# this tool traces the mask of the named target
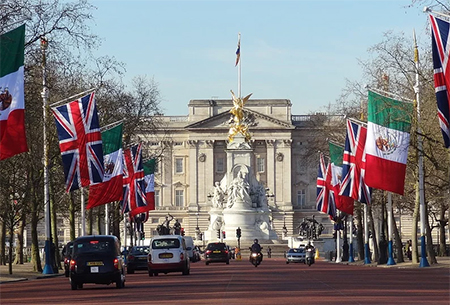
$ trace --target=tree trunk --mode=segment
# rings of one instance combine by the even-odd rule
[[[54,247],[54,252],[52,252],[53,262],[54,265],[53,268],[54,271],[57,272],[57,270],[62,269],[61,265],[61,261],[59,251],[59,241],[57,231],[58,233],[57,224],[57,215],[55,205],[55,192],[53,191],[53,187],[52,183],[49,183],[51,196],[50,197],[50,204],[51,224],[51,228],[52,242],[55,246]]]
[[[355,210],[356,212],[357,231],[357,235],[358,255],[358,260],[364,260],[365,256],[364,255],[364,239],[363,220],[362,213],[363,204],[362,204],[358,202]]]
[[[117,201],[113,205],[112,203],[113,209],[113,220],[112,235],[114,235],[120,239],[120,224],[121,218],[120,207]],[[126,243],[124,242],[126,241],[121,241],[122,244]]]
[[[374,253],[374,257],[373,259],[374,261],[378,261],[379,259],[379,251],[378,247],[376,234],[373,216],[372,211],[372,205],[368,205],[368,211],[370,231],[372,232],[373,248]]]
[[[31,219],[30,223],[31,227],[31,261],[33,265],[33,270],[42,273],[43,271],[41,263],[38,237],[38,233],[37,229],[39,217],[39,205],[38,203],[39,197],[36,192],[38,192],[32,183],[32,188],[31,192],[33,199],[31,205]]]
[[[88,235],[93,235],[93,210],[92,208],[88,210]]]
[[[9,270],[9,274],[12,274],[13,255],[14,234],[14,226],[10,224],[9,231],[9,248],[8,253],[9,261],[8,259]],[[12,221],[11,221],[11,224],[14,222]]]
[[[97,221],[96,223],[97,225],[97,231],[99,235],[102,235],[101,224],[102,215],[101,211],[104,207],[105,206],[101,206],[96,208],[97,210],[97,219],[96,217]]]
[[[26,224],[26,216],[25,212],[22,212],[21,220],[20,220],[18,229],[17,234],[18,241],[16,249],[16,254],[14,262],[16,264],[23,264],[24,262],[24,231]]]
[[[396,220],[392,221],[393,225],[393,230],[395,241],[397,262],[398,263],[404,262],[403,251],[403,243],[402,245],[401,235],[399,231],[396,222],[394,221]]]
[[[6,265],[6,246],[5,248],[6,242],[6,224],[4,220],[2,219],[0,219],[0,264],[2,265]]]
[[[448,205],[444,202],[441,202],[440,206],[440,210],[439,229],[438,227],[439,233],[439,256],[446,256],[446,239],[445,228],[447,224],[448,226],[448,219],[445,219],[446,210],[448,209]]]
[[[72,191],[69,196],[69,216],[70,234],[70,240],[72,241],[76,238],[75,229],[75,208],[74,195]]]

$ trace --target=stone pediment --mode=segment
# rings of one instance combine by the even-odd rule
[[[293,129],[296,127],[290,123],[285,122],[260,113],[249,109],[244,109],[244,112],[247,116],[250,130],[261,129],[269,129],[274,128],[278,129],[282,128],[287,129]],[[185,129],[190,130],[210,129],[214,128],[219,129],[227,129],[230,127],[230,123],[231,115],[229,111],[225,111],[216,115],[200,121],[194,123],[186,126]]]

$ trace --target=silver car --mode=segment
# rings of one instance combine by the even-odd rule
[[[293,263],[305,263],[305,248],[303,247],[299,248],[292,248],[287,251],[286,256],[286,264]]]

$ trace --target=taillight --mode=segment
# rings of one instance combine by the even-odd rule
[[[228,250],[225,250],[225,253],[228,254]]]
[[[76,262],[76,261],[72,259],[71,261],[70,259],[70,270],[73,271],[75,270]]]
[[[206,250],[205,254],[210,254],[211,252],[211,250]]]
[[[151,254],[148,254],[147,258],[147,262],[151,262]]]
[[[68,258],[64,258],[64,264],[68,264]]]
[[[184,253],[181,253],[180,256],[180,260],[183,261],[184,259]]]
[[[116,257],[114,260],[114,268],[117,269],[119,268],[119,261]]]
[[[134,258],[134,256],[133,255],[129,255],[128,258],[128,260],[133,260]]]

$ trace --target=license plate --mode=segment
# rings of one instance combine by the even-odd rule
[[[171,253],[161,253],[163,254],[159,254],[159,258],[172,258],[173,256],[173,254]]]
[[[145,257],[141,257],[137,259],[141,260],[147,260],[147,258]]]
[[[97,266],[93,267],[90,267],[91,273],[98,273],[99,271],[99,267]]]
[[[213,251],[213,253],[221,253],[221,251],[220,250],[217,250]]]
[[[93,262],[89,262],[88,261],[87,266],[102,266],[104,265],[102,261],[94,261]]]

